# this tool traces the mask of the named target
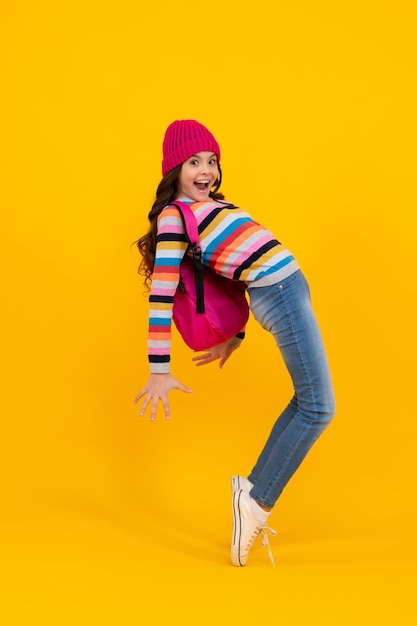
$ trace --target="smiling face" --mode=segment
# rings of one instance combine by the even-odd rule
[[[195,201],[203,201],[208,199],[210,191],[217,179],[219,173],[217,157],[215,153],[208,151],[202,151],[192,156],[183,163],[178,178],[178,197],[187,197]]]

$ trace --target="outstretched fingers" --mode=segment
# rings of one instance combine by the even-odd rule
[[[140,416],[144,415],[150,404],[151,411],[150,420],[155,422],[159,402],[161,402],[163,407],[166,419],[170,419],[171,413],[168,398],[168,393],[174,389],[178,389],[184,392],[191,393],[191,389],[182,384],[169,374],[151,374],[147,384],[135,397],[134,403],[137,404],[140,399],[144,397],[143,403],[140,410]]]
[[[192,361],[196,363],[196,366],[199,366],[204,365],[213,361],[217,359],[218,357],[213,355],[213,354],[211,350],[208,351],[197,355],[192,358]]]

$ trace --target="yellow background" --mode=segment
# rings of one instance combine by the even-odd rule
[[[2,317],[1,550],[1,616],[3,624],[208,624],[253,623],[257,619],[289,624],[415,624],[416,546],[416,207],[416,11],[414,1],[286,2],[268,0],[213,3],[175,2],[32,2],[17,0],[1,11],[1,187]],[[283,494],[270,521],[279,534],[272,542],[277,568],[271,568],[266,553],[257,544],[247,567],[239,571],[229,566],[230,474],[249,472],[276,416],[290,396],[290,383],[272,339],[251,320],[244,345],[220,373],[216,365],[195,369],[188,350],[175,336],[172,373],[193,389],[193,395],[172,394],[172,420],[139,418],[132,399],[147,379],[146,300],[136,269],[138,256],[130,244],[142,233],[160,176],[161,144],[165,128],[173,119],[190,117],[206,123],[221,143],[225,193],[275,233],[298,258],[309,281],[332,368],[337,401],[337,416]]]

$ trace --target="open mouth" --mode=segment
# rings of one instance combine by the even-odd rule
[[[206,179],[202,180],[200,180],[195,182],[194,184],[195,186],[198,190],[203,192],[208,190],[210,187],[210,180]]]

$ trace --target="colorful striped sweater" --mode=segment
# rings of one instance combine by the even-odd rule
[[[274,284],[296,271],[299,267],[291,253],[274,237],[272,233],[253,220],[247,212],[229,203],[210,200],[203,202],[196,202],[186,198],[180,199],[189,204],[197,219],[203,263],[230,279],[245,281],[250,287]],[[148,351],[151,373],[168,373],[170,369],[170,355],[173,299],[179,282],[181,261],[187,248],[187,242],[181,217],[177,207],[167,205],[158,217],[156,254],[149,299],[150,307],[149,316]]]

